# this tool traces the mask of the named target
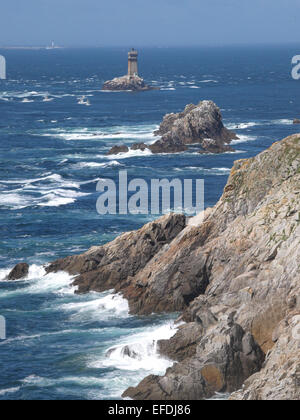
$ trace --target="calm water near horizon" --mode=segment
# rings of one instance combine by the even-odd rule
[[[205,206],[213,206],[221,195],[234,161],[253,156],[270,146],[273,142],[300,131],[293,123],[293,119],[300,116],[300,82],[291,78],[291,58],[300,53],[300,47],[285,47],[213,48],[146,48],[140,50],[139,69],[146,82],[162,89],[143,93],[101,92],[101,85],[106,80],[127,72],[127,49],[0,50],[6,58],[8,80],[0,80],[0,312],[7,319],[7,340],[0,342],[0,399],[101,399],[120,398],[123,391],[152,372],[162,374],[171,363],[157,356],[155,340],[170,337],[174,332],[173,321],[177,314],[143,317],[129,316],[127,301],[109,292],[77,296],[70,286],[71,278],[65,273],[44,275],[43,264],[60,257],[83,252],[91,246],[105,243],[125,231],[136,229],[154,218],[150,215],[101,216],[96,213],[97,181],[101,178],[117,179],[119,170],[127,170],[129,178],[203,178],[205,182]],[[191,151],[180,154],[153,155],[139,152],[116,156],[106,156],[107,151],[115,144],[154,141],[153,133],[166,113],[181,111],[189,103],[196,103],[205,99],[213,100],[221,108],[225,126],[236,131],[240,139],[232,143],[236,152],[217,155],[200,155]],[[31,264],[29,278],[24,281],[10,282],[1,281],[12,267],[21,260]],[[138,355],[138,359],[131,359],[122,353],[123,345],[130,345]],[[91,106],[78,105],[78,99],[84,95],[89,99]],[[106,351],[112,348],[117,348],[107,356]]]

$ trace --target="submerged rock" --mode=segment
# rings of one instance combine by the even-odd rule
[[[29,272],[29,265],[26,263],[19,263],[14,267],[7,277],[7,280],[19,280],[27,277]]]

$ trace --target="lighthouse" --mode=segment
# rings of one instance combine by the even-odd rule
[[[126,75],[119,77],[115,77],[114,79],[106,81],[103,85],[102,89],[112,91],[140,91],[155,90],[159,89],[147,85],[144,81],[138,74],[138,66],[137,62],[138,58],[138,51],[133,48],[128,52],[128,72]]]
[[[138,76],[138,67],[137,62],[138,52],[133,47],[128,53],[128,77],[131,78],[137,76]]]

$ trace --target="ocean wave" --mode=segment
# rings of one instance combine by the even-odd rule
[[[3,290],[1,292],[1,298],[21,294],[29,294],[54,293],[60,295],[67,295],[74,294],[76,287],[71,286],[74,276],[70,276],[68,273],[64,272],[51,273],[47,274],[44,267],[45,266],[33,264],[29,266],[29,272],[28,276],[21,281],[25,282],[26,286],[21,289],[11,290],[7,291]],[[10,270],[8,269],[3,269],[1,275],[8,274]],[[4,280],[5,276],[0,280]]]
[[[293,120],[287,119],[278,119],[276,120],[263,120],[253,121],[238,123],[231,123],[225,124],[228,129],[235,130],[241,130],[258,126],[262,126],[283,125],[293,125]]]
[[[23,179],[0,180],[0,183],[5,184],[11,184],[28,185],[33,184],[44,181],[49,181],[61,186],[71,188],[76,188],[76,189],[80,188],[80,184],[76,182],[63,179],[62,175],[56,174],[44,174],[46,175],[38,178],[27,179]]]
[[[176,171],[182,172],[189,171],[201,172],[205,174],[224,175],[231,172],[229,168],[207,168],[191,166],[187,166],[189,167],[177,168],[173,169]]]
[[[146,329],[142,332],[132,335],[121,341],[121,343],[108,349],[104,359],[91,361],[88,366],[92,368],[114,367],[121,370],[130,371],[136,371],[141,370],[146,371],[150,371],[155,374],[163,374],[167,368],[173,365],[173,361],[170,360],[159,355],[158,348],[158,341],[162,339],[167,339],[172,337],[176,332],[178,326],[175,326],[173,321],[170,321],[159,327],[153,327]]]
[[[7,92],[2,92],[0,95],[0,99],[7,101],[16,100],[22,100],[21,102],[25,103],[34,102],[34,99],[37,99],[42,98],[44,102],[51,101],[53,101],[55,97],[62,97],[67,95],[60,95],[62,96],[55,95],[51,95],[49,92],[45,91],[37,92],[39,91],[10,91],[12,92],[5,91]]]
[[[125,166],[116,160],[112,160],[114,161],[98,163],[99,162],[81,162],[74,165],[75,167],[80,168],[93,168],[97,167],[101,168],[114,167],[118,167]],[[91,182],[93,181],[88,181]]]
[[[293,125],[293,120],[287,119],[277,119],[279,120],[274,120],[270,121],[270,124],[279,125]]]
[[[42,338],[50,336],[58,336],[66,334],[73,334],[71,333],[77,334],[79,330],[58,330],[60,331],[43,333],[32,335],[21,335],[16,337],[8,338],[4,341],[0,342],[0,346],[5,346],[13,342],[21,342],[35,340],[39,340]]]
[[[209,79],[205,80],[202,80],[198,82],[200,83],[219,83],[217,80]]]
[[[39,136],[60,138],[67,141],[74,141],[78,140],[82,141],[87,140],[91,140],[108,139],[106,140],[125,139],[135,141],[138,139],[147,140],[147,139],[152,140],[157,137],[152,133],[159,127],[156,125],[146,126],[118,127],[114,127],[114,131],[111,129],[87,129],[89,128],[63,129],[57,128],[49,130],[45,133],[41,132],[34,134]]]
[[[73,203],[79,198],[89,195],[78,191],[81,185],[79,182],[64,179],[60,174],[52,174],[51,175],[43,176],[39,178],[27,179],[0,180],[0,185],[4,185],[9,186],[13,185],[17,188],[10,190],[4,190],[0,191],[0,206],[6,208],[16,210],[34,206],[51,207],[55,207]]]
[[[125,159],[135,157],[140,157],[151,156],[152,154],[151,150],[149,149],[145,149],[144,151],[140,150],[130,150],[127,152],[122,153],[113,155],[109,155],[105,156],[103,154],[103,158],[112,159],[112,160],[121,159]]]
[[[229,129],[234,130],[250,128],[256,126],[260,124],[257,122],[247,122],[245,123],[232,123],[226,124],[226,127]]]
[[[127,300],[122,297],[122,295],[114,293],[112,290],[102,294],[96,293],[92,294],[92,300],[80,302],[74,302],[61,305],[58,309],[71,313],[70,318],[73,321],[82,322],[94,320],[94,321],[105,320],[112,318],[125,318],[129,317],[129,308]]]
[[[232,145],[246,142],[253,141],[257,140],[259,138],[256,136],[248,135],[244,135],[238,134],[239,139],[234,140],[233,139],[231,143]]]
[[[1,390],[0,388],[0,396],[4,396],[4,395],[18,392],[20,389],[20,387],[16,387],[12,388],[4,389]]]

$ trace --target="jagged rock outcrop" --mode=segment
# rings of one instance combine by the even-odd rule
[[[103,84],[102,90],[115,91],[141,91],[156,90],[159,88],[155,88],[147,85],[142,78],[136,75],[132,76],[125,75],[125,76],[115,78],[111,80],[107,81]]]
[[[78,288],[78,293],[86,293],[90,291],[102,291],[112,289],[120,290],[127,285],[131,277],[135,276],[137,272],[144,268],[147,263],[163,248],[169,244],[185,227],[185,216],[178,214],[171,214],[162,217],[156,221],[149,223],[137,231],[126,233],[117,238],[113,241],[103,246],[93,247],[87,252],[78,256],[73,256],[58,260],[46,267],[47,272],[67,271],[72,275],[79,274],[74,283]]]
[[[199,153],[222,153],[234,150],[228,145],[233,139],[237,139],[236,134],[225,128],[222,122],[222,116],[220,110],[214,102],[210,101],[201,101],[198,105],[188,104],[182,113],[174,114],[167,114],[164,118],[159,128],[154,134],[162,137],[152,144],[147,146],[152,153],[178,153],[188,150],[188,146],[192,144],[199,144]]]
[[[293,124],[300,124],[300,119],[294,119]]]
[[[115,289],[122,292],[128,300],[131,312],[137,314],[149,314],[154,312],[183,311],[180,320],[186,323],[171,340],[158,343],[162,353],[178,362],[162,377],[150,376],[135,388],[128,390],[124,395],[136,398],[175,399],[209,398],[216,390],[232,392],[241,388],[245,380],[245,388],[231,397],[237,399],[299,399],[298,373],[299,359],[299,336],[295,335],[292,325],[300,316],[300,133],[275,143],[272,147],[253,158],[235,162],[222,196],[214,208],[207,209],[203,214],[187,220],[184,216],[174,215],[166,216],[136,232],[124,234],[111,243],[91,250],[85,254],[60,260],[49,266],[48,271],[66,270],[72,274],[80,274],[75,281],[81,291]],[[262,368],[262,351],[267,357]]]
[[[110,155],[112,155],[122,153],[127,153],[129,150],[128,146],[124,145],[116,145],[111,148],[107,154]]]
[[[27,277],[29,272],[29,265],[26,263],[19,263],[13,268],[7,277],[7,280],[11,280],[9,281],[15,280],[19,280]]]

